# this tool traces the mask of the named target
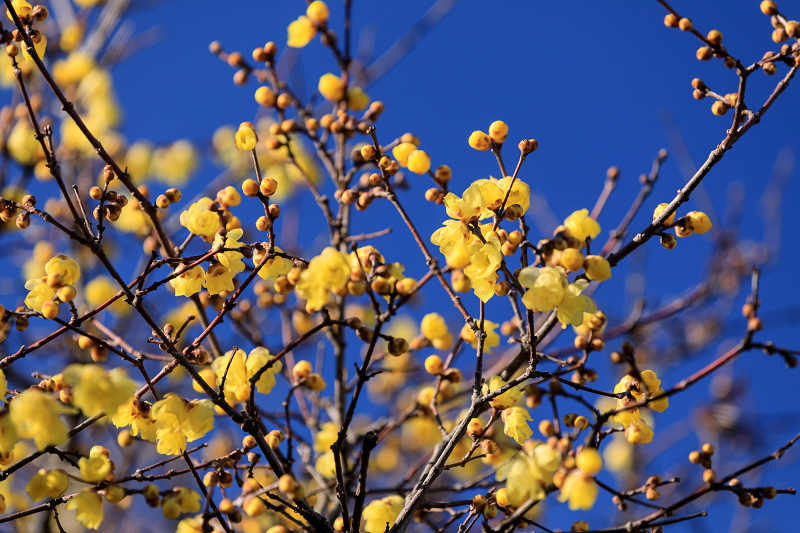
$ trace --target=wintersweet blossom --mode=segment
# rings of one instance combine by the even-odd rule
[[[212,363],[211,369],[216,375],[216,385],[221,386],[224,378],[224,393],[227,401],[232,404],[249,401],[251,385],[250,381],[260,369],[268,364],[274,358],[265,347],[257,347],[246,356],[243,350],[230,351]],[[282,365],[280,361],[276,361],[268,370],[262,373],[256,385],[256,390],[262,394],[269,394],[276,383],[275,374],[282,370]]]
[[[447,215],[454,219],[459,220],[465,224],[477,220],[483,207],[483,198],[479,187],[473,184],[466,189],[461,197],[451,192],[444,197],[443,202],[446,208]]]
[[[267,260],[258,272],[259,277],[263,279],[273,279],[286,274],[290,271],[293,265],[292,261],[280,256],[274,256]],[[253,252],[253,262],[254,266],[260,264],[266,254],[266,248],[255,248]],[[275,246],[274,251],[278,253],[284,253],[279,247]]]
[[[220,221],[217,213],[209,210],[210,205],[214,202],[209,198],[203,197],[196,202],[190,205],[188,209],[180,214],[180,223],[192,233],[201,236],[209,236],[214,235],[220,226]]]
[[[210,295],[216,295],[226,291],[233,291],[235,286],[233,280],[236,272],[220,263],[210,265],[204,277],[203,285],[208,291]]]
[[[73,404],[82,411],[86,417],[91,417],[100,413],[114,414],[120,406],[126,403],[136,390],[136,385],[128,376],[125,368],[116,368],[106,372],[102,367],[92,364],[83,365],[75,364],[66,368],[63,373],[65,382],[72,386],[73,398]]]
[[[170,285],[175,289],[175,296],[184,296],[189,297],[200,291],[205,282],[205,272],[201,265],[197,265],[187,270],[183,265],[178,267],[174,272],[182,272],[177,276],[169,281]]]
[[[314,311],[318,311],[327,303],[330,291],[344,289],[349,281],[350,273],[349,259],[347,255],[331,247],[326,247],[322,253],[311,260],[307,268],[302,273],[297,288],[297,293],[303,298],[307,300],[307,308]]]
[[[223,248],[236,249],[241,248],[245,244],[239,241],[243,235],[243,231],[240,227],[227,232],[224,242],[221,234],[215,234],[214,246],[219,249]],[[242,260],[243,253],[231,250],[216,254],[215,257],[222,265],[236,272],[241,272],[246,268]]]
[[[103,452],[91,452],[88,458],[82,456],[79,460],[79,467],[82,479],[87,482],[94,483],[104,480],[112,471],[112,466],[109,458]]]
[[[516,441],[520,445],[524,443],[526,439],[532,436],[533,432],[528,423],[533,421],[528,412],[525,408],[517,406],[513,406],[502,411],[501,416],[504,423],[504,433]]]
[[[468,227],[462,222],[458,220],[448,220],[443,223],[444,227],[437,229],[432,235],[430,240],[432,244],[439,246],[440,253],[447,255],[455,246],[467,244],[470,239],[470,232]]]
[[[567,285],[566,276],[562,269],[550,267],[537,268],[532,266],[521,269],[518,278],[520,284],[528,289],[522,297],[523,304],[529,309],[540,312],[548,312],[560,305],[563,299]]]
[[[513,180],[513,186],[512,183],[512,177],[507,176],[497,181],[497,186],[502,190],[504,195],[511,185],[511,191],[506,202],[506,206],[519,205],[522,210],[522,214],[525,214],[528,210],[530,206],[530,186],[519,178]]]
[[[363,510],[362,515],[365,522],[364,529],[365,533],[383,533],[386,529],[388,523],[389,527],[393,526],[404,504],[404,500],[403,496],[393,495],[381,499],[371,501]]]
[[[510,388],[501,394],[491,399],[489,403],[493,407],[497,409],[506,409],[515,405],[521,398],[523,393],[517,385]],[[501,388],[507,384],[500,376],[493,376],[488,383],[484,383],[482,390],[484,395],[492,393]]]
[[[84,489],[66,503],[66,510],[76,510],[76,518],[86,529],[98,529],[103,520],[102,497],[93,489]]]
[[[503,190],[493,181],[489,179],[480,179],[473,182],[471,186],[477,186],[483,198],[483,204],[479,219],[484,219],[493,216],[495,211],[499,209],[505,196],[505,190]]]
[[[32,476],[28,482],[25,489],[32,501],[38,501],[47,498],[56,498],[62,496],[69,486],[69,479],[65,471],[61,469],[55,469],[51,470],[45,469],[40,469],[37,473]]]
[[[592,477],[587,475],[577,468],[569,473],[563,481],[558,499],[561,502],[568,501],[569,509],[574,511],[577,510],[589,510],[593,507],[597,497],[598,489]]]
[[[24,286],[29,292],[24,301],[25,305],[30,309],[37,312],[42,312],[42,306],[44,302],[52,299],[55,295],[56,291],[47,285],[45,277],[38,279],[31,279],[26,282]]]
[[[48,275],[59,274],[62,278],[62,285],[73,285],[80,277],[80,267],[74,260],[63,254],[59,254],[48,261],[45,266],[45,271]]]
[[[601,229],[599,223],[589,216],[588,209],[582,209],[574,212],[565,219],[564,224],[571,235],[583,243],[587,237],[594,239],[600,233]]]
[[[499,326],[499,324],[489,320],[484,320],[484,332],[486,336],[484,340],[484,353],[492,353],[492,348],[499,346],[500,340],[498,333],[496,331]],[[478,344],[477,335],[467,323],[462,328],[460,335],[463,340],[470,344],[473,348],[477,348]]]
[[[558,470],[560,463],[560,455],[558,451],[539,441],[527,441],[522,450],[506,465],[497,469],[496,480],[506,482],[506,495],[511,506],[519,506],[530,498],[537,502],[546,497],[545,486],[552,482],[554,473]]]
[[[288,36],[287,39],[287,46],[295,48],[301,48],[306,46],[315,36],[317,31],[313,21],[306,16],[301,16],[294,21],[290,23],[287,29]]]
[[[37,447],[40,451],[49,446],[60,444],[67,439],[67,427],[59,417],[61,409],[57,400],[38,389],[27,389],[10,402],[9,410],[11,419],[20,437],[33,439]]]
[[[557,317],[563,330],[567,325],[580,326],[583,322],[584,313],[593,313],[597,311],[597,307],[593,300],[581,293],[588,285],[587,280],[580,280],[568,285],[564,292],[564,296],[558,307]]]

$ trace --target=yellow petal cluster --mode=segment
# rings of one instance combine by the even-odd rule
[[[364,529],[365,533],[382,533],[386,530],[387,524],[391,529],[404,505],[404,498],[395,494],[378,500],[373,500],[363,509],[362,516],[365,522]]]
[[[136,385],[128,376],[124,368],[116,368],[106,372],[102,367],[92,364],[83,365],[75,364],[66,368],[63,373],[65,382],[72,386],[73,398],[73,404],[82,411],[86,417],[91,417],[100,413],[111,414],[116,413],[117,409],[128,401],[136,390]]]
[[[191,442],[203,437],[207,432],[213,429],[213,409],[209,400],[188,401],[173,393],[167,393],[163,399],[153,404],[150,414],[156,425],[157,443],[157,451],[164,455],[178,455],[185,450],[187,441]]]
[[[545,486],[552,482],[553,474],[558,470],[560,462],[560,456],[558,451],[539,441],[528,441],[520,452],[506,465],[497,469],[496,480],[506,482],[506,494],[511,506],[519,506],[529,499],[540,501],[546,497]]]
[[[501,416],[504,423],[504,433],[516,441],[520,445],[524,443],[528,438],[532,436],[533,432],[528,423],[533,421],[528,412],[525,408],[517,406],[513,406],[502,411]]]
[[[105,479],[112,471],[112,466],[110,460],[105,453],[95,451],[90,453],[89,457],[83,457],[79,459],[79,467],[82,480],[92,483],[96,483]]]
[[[57,401],[39,389],[27,389],[11,401],[9,407],[11,420],[15,426],[19,437],[33,439],[37,447],[40,451],[49,446],[60,444],[67,439],[67,427],[59,417],[61,409]]]
[[[76,510],[76,518],[86,529],[98,529],[103,519],[102,498],[94,489],[85,489],[69,500],[66,504],[66,509],[71,510]]]
[[[298,295],[307,300],[307,309],[318,311],[328,302],[330,290],[341,290],[345,288],[350,276],[349,256],[331,247],[326,247],[321,254],[313,258],[310,262],[307,269],[302,272],[299,282],[296,287]]]
[[[184,296],[189,297],[199,292],[206,281],[206,274],[201,265],[197,265],[187,270],[184,266],[180,266],[175,270],[182,273],[169,281],[175,292],[175,296]]]
[[[589,216],[588,209],[582,209],[574,212],[565,219],[564,224],[571,235],[583,243],[587,237],[594,239],[600,233],[601,229],[599,223]]]
[[[28,482],[25,489],[32,501],[38,501],[47,498],[57,498],[64,494],[69,486],[69,480],[65,471],[61,469],[47,470],[49,469],[40,469],[37,473],[32,476]]]
[[[311,19],[306,16],[300,16],[299,18],[289,24],[287,31],[288,35],[287,40],[287,46],[295,48],[300,48],[304,47],[313,39],[316,34],[316,28]]]
[[[521,398],[524,393],[516,386],[511,388],[499,395],[491,399],[489,403],[493,407],[500,410],[514,406]],[[499,376],[493,376],[489,381],[483,385],[482,391],[484,395],[492,393],[506,385],[506,382]]]
[[[266,261],[263,267],[259,270],[258,275],[263,279],[273,279],[286,274],[290,271],[293,265],[292,261],[279,256],[274,256]],[[266,252],[266,248],[259,249],[257,247],[253,252],[253,262],[254,266],[258,265],[263,259]],[[274,247],[275,252],[281,253],[283,252],[278,246]]]
[[[201,236],[210,236],[216,233],[220,226],[218,213],[208,210],[213,201],[207,197],[203,197],[196,202],[189,206],[187,210],[182,212],[180,216],[180,223],[192,233]]]
[[[212,363],[211,370],[216,374],[216,385],[221,386],[224,377],[224,392],[226,400],[233,405],[239,402],[246,402],[250,396],[250,380],[260,369],[268,364],[274,358],[265,347],[256,347],[247,356],[243,350],[230,351]],[[256,385],[256,389],[259,393],[269,394],[276,383],[275,374],[282,370],[282,363],[278,360],[265,372],[261,375]]]

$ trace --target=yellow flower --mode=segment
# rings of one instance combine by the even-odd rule
[[[484,320],[484,332],[486,333],[486,337],[484,340],[484,353],[491,353],[492,348],[499,346],[500,340],[498,333],[496,331],[498,324],[489,320]],[[476,334],[468,324],[464,324],[460,333],[461,338],[471,345],[474,349],[478,347],[478,343]]]
[[[7,381],[4,373],[1,368],[0,370],[0,401],[5,401],[5,399],[7,392]]]
[[[201,265],[197,265],[189,269],[184,271],[176,277],[169,281],[170,285],[175,289],[175,296],[185,296],[189,297],[200,291],[205,282],[205,273]],[[183,266],[179,266],[176,271],[183,269]]]
[[[580,294],[588,285],[587,280],[579,280],[567,286],[564,292],[562,300],[558,307],[557,317],[561,324],[564,330],[567,325],[580,326],[583,322],[584,313],[593,313],[597,311],[596,304],[588,297]]]
[[[25,0],[12,0],[12,5],[19,18],[20,17],[29,17],[32,13],[32,8],[30,3]],[[13,22],[13,18],[9,10],[6,11],[8,19]]]
[[[69,485],[69,480],[65,471],[61,469],[50,470],[44,469],[40,469],[37,473],[31,477],[25,489],[32,501],[38,501],[47,498],[56,498],[61,496],[67,489]]]
[[[517,406],[513,406],[502,411],[501,417],[504,423],[504,433],[515,440],[518,444],[522,445],[528,438],[532,436],[533,432],[528,423],[533,421],[528,412],[525,408]]]
[[[290,23],[287,29],[288,33],[287,44],[289,47],[298,48],[304,47],[313,39],[316,34],[316,28],[311,20],[305,16],[300,16],[298,19]]]
[[[588,209],[584,209],[574,212],[564,220],[564,224],[569,231],[570,235],[574,237],[583,243],[587,237],[594,239],[601,231],[600,225],[592,218],[588,216]]]
[[[566,276],[561,269],[546,267],[541,268],[533,267],[526,267],[520,271],[518,278],[520,284],[528,289],[522,297],[523,304],[529,309],[541,312],[547,312],[560,305],[565,295],[567,284]]]
[[[430,156],[424,151],[420,150],[414,150],[408,157],[408,170],[419,175],[425,174],[429,171],[431,164]]]
[[[502,204],[503,199],[505,195],[505,191],[500,189],[494,181],[487,179],[480,179],[471,183],[479,188],[483,199],[483,207],[480,216],[481,220],[492,216],[496,210],[498,210]]]
[[[425,338],[429,340],[445,337],[449,332],[448,328],[444,319],[439,313],[428,313],[423,318],[420,325],[420,331]]]
[[[127,373],[123,368],[116,368],[106,372],[102,367],[92,364],[85,365],[75,364],[66,368],[63,373],[65,382],[73,387],[73,404],[82,411],[86,417],[91,417],[102,412],[111,415],[115,414],[118,408],[127,402],[136,390],[136,386],[133,381],[128,378]]]
[[[207,289],[210,295],[214,295],[219,294],[224,291],[234,291],[234,285],[233,279],[236,273],[234,270],[228,268],[222,264],[212,264],[208,269],[203,284]]]
[[[332,478],[336,477],[335,470],[335,458],[332,451],[328,450],[320,455],[315,463],[315,470],[325,477]]]
[[[509,389],[498,396],[491,399],[489,403],[493,407],[500,410],[514,406],[521,398],[523,394],[519,387],[516,386]],[[499,376],[493,376],[488,382],[483,385],[482,391],[484,395],[489,394],[506,385],[506,382]]]
[[[229,403],[244,402],[248,400],[250,395],[250,379],[263,367],[273,359],[266,348],[256,347],[246,357],[244,351],[238,349],[235,353],[230,351],[213,362],[211,368],[216,374],[216,384],[221,385],[223,377],[225,377],[224,391],[226,399]],[[256,384],[256,390],[263,394],[269,394],[276,383],[275,374],[282,370],[282,365],[279,360],[265,372],[261,376]]]
[[[258,140],[253,124],[249,122],[242,122],[240,125],[238,130],[235,134],[235,145],[238,150],[246,151],[250,151],[254,149]]]
[[[177,487],[176,490],[178,494],[177,498],[180,510],[183,513],[196,513],[200,511],[200,501],[201,497],[199,493],[193,490],[183,487]]]
[[[64,423],[59,419],[60,409],[58,401],[37,389],[27,389],[11,402],[9,408],[11,419],[15,426],[20,437],[25,438],[32,438],[40,451],[49,446],[60,444],[67,439],[67,429]]]
[[[94,483],[104,480],[112,471],[110,459],[104,453],[98,452],[93,452],[88,458],[84,457],[79,459],[79,467],[82,479],[87,482]]]
[[[479,187],[473,184],[466,189],[461,198],[453,193],[448,193],[445,197],[443,201],[446,208],[447,215],[456,220],[460,220],[465,224],[476,220],[479,218],[483,205],[483,198]]]
[[[112,423],[119,428],[131,425],[131,434],[135,436],[141,433],[142,438],[154,442],[157,438],[157,428],[155,422],[150,416],[151,405],[146,402],[131,397],[127,402],[119,407],[111,419]]]
[[[471,257],[470,265],[464,269],[464,273],[470,280],[485,279],[495,274],[502,264],[503,258],[500,242],[497,236],[492,236],[485,244],[479,241],[472,243],[467,247]]]
[[[456,246],[466,244],[470,239],[470,235],[469,228],[462,222],[455,220],[448,220],[443,223],[444,227],[438,229],[431,235],[431,243],[439,247],[440,253],[447,255]]]
[[[512,506],[519,506],[530,498],[536,501],[544,499],[546,495],[544,487],[552,482],[553,474],[558,470],[560,462],[560,456],[558,451],[539,441],[531,441],[506,465],[497,469],[496,480],[506,482],[506,494]]]
[[[292,261],[279,256],[275,256],[266,261],[264,265],[258,272],[259,277],[266,280],[272,278],[273,279],[286,274],[290,271],[293,265]],[[253,260],[254,266],[258,265],[261,261],[266,253],[266,249],[259,249],[257,248],[253,250]],[[284,252],[279,247],[275,246],[273,251],[280,253]]]
[[[339,427],[338,425],[332,422],[327,422],[322,424],[314,439],[313,447],[315,452],[322,453],[330,450],[331,445],[337,440]]]
[[[220,223],[218,214],[209,210],[209,206],[213,203],[210,198],[204,197],[191,205],[187,210],[182,212],[180,216],[180,223],[192,233],[197,235],[208,236],[215,234],[220,227]]]
[[[102,275],[95,278],[85,285],[83,292],[84,297],[88,306],[95,308],[112,298],[119,291],[119,287],[115,283],[109,276]],[[108,309],[120,316],[125,316],[130,312],[131,306],[126,303],[121,297],[113,303]]]
[[[633,421],[625,430],[625,437],[630,443],[635,445],[640,444],[646,444],[652,442],[654,434],[653,429],[649,427],[645,421],[641,418]]]
[[[55,294],[55,290],[49,287],[44,280],[47,278],[41,278],[39,279],[31,279],[26,282],[24,287],[30,291],[24,301],[25,305],[30,309],[37,312],[41,312],[43,303],[52,299]]]
[[[66,509],[71,510],[76,510],[76,518],[86,529],[98,529],[103,519],[102,498],[92,489],[85,489],[69,500],[66,504]]]
[[[0,453],[6,453],[12,450],[15,444],[18,442],[19,438],[16,428],[12,420],[7,411],[0,414]]]
[[[320,77],[318,85],[318,91],[326,100],[334,102],[340,101],[344,98],[346,85],[343,79],[331,73],[326,73]]]
[[[383,533],[386,529],[387,523],[389,527],[393,526],[398,516],[404,505],[404,499],[402,496],[395,495],[372,501],[364,508],[362,515],[365,522],[364,529],[365,533]]]
[[[179,140],[166,147],[157,149],[153,153],[151,167],[151,171],[154,177],[163,182],[173,185],[182,185],[187,181],[196,168],[199,157],[193,145],[187,140]]]
[[[74,260],[63,254],[59,254],[48,261],[45,266],[45,270],[46,274],[58,274],[62,276],[62,285],[72,285],[80,278],[80,267]]]
[[[345,288],[350,276],[349,259],[347,255],[331,247],[326,247],[320,255],[312,258],[307,269],[302,272],[299,282],[296,287],[298,295],[307,300],[307,307],[317,312],[327,303],[330,290],[341,290]]]
[[[40,144],[36,141],[32,127],[25,121],[18,121],[7,138],[7,149],[12,159],[21,165],[26,166],[32,166],[40,157],[41,151]]]
[[[590,510],[593,506],[597,497],[598,489],[592,477],[588,476],[577,468],[569,473],[563,482],[558,499],[561,502],[569,501],[569,506],[570,510]]]
[[[167,393],[164,398],[153,405],[150,414],[155,422],[157,429],[157,451],[164,455],[178,455],[185,450],[187,440],[191,442],[200,438],[213,429],[213,409],[208,400],[188,402],[179,396],[172,393]]]
[[[242,260],[243,254],[235,251],[226,251],[215,255],[216,259],[223,265],[228,268],[237,272],[241,272],[246,268]],[[223,237],[219,234],[215,234],[214,246],[220,248],[240,248],[245,245],[238,240],[243,236],[243,231],[240,227],[227,232],[223,246]]]

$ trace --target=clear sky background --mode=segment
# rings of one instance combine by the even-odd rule
[[[416,133],[435,164],[448,164],[454,171],[450,189],[459,194],[473,180],[499,174],[493,156],[468,148],[468,134],[502,118],[510,127],[506,164],[513,167],[518,139],[537,138],[540,148],[525,164],[520,175],[546,203],[537,219],[545,236],[573,210],[593,207],[609,166],[616,165],[623,171],[617,188],[600,220],[604,236],[617,224],[639,190],[638,175],[649,172],[654,155],[663,147],[671,151],[655,191],[633,223],[633,230],[644,229],[657,202],[668,201],[724,137],[732,118],[711,115],[711,100],[695,101],[689,82],[699,76],[717,93],[736,92],[738,78],[717,60],[702,63],[694,59],[699,40],[661,23],[666,12],[655,0],[604,2],[483,1],[463,0],[389,72],[366,91],[384,102],[387,110],[376,126],[380,139],[387,142],[408,131]],[[694,209],[718,213],[718,223],[708,235],[679,241],[678,249],[669,253],[653,241],[631,257],[595,295],[599,306],[617,323],[630,312],[636,283],[644,280],[643,294],[653,308],[686,291],[705,276],[707,256],[720,229],[736,230],[741,241],[764,241],[764,212],[770,214],[769,243],[778,244],[772,262],[765,266],[761,289],[765,328],[758,338],[797,349],[800,311],[796,281],[800,259],[797,214],[800,186],[794,160],[799,152],[800,80],[795,80],[758,126],[752,129],[711,173],[683,212]],[[233,70],[207,51],[211,40],[219,40],[227,51],[239,50],[249,59],[250,50],[272,39],[285,48],[286,26],[304,11],[304,1],[241,1],[175,0],[151,9],[135,9],[132,19],[138,33],[155,28],[160,39],[114,69],[116,91],[127,118],[122,132],[131,140],[146,138],[165,143],[184,136],[207,148],[215,128],[256,118],[255,81],[241,88],[232,83]],[[739,419],[760,434],[751,458],[769,454],[800,430],[796,375],[779,360],[754,351],[740,357],[730,369],[741,392]],[[748,65],[778,47],[770,39],[772,28],[754,0],[692,2],[685,0],[672,5],[702,32],[719,28],[728,49]],[[655,448],[651,473],[682,476],[680,495],[700,487],[699,469],[690,469],[685,455],[702,443],[676,421],[709,397],[709,381],[671,399],[671,407],[657,421]],[[797,497],[780,496],[759,511],[741,509],[731,494],[720,494],[685,510],[709,509],[711,517],[668,528],[675,532],[793,531]],[[418,0],[363,2],[353,1],[355,47],[374,38],[372,58],[378,57],[421,18],[431,3]],[[391,260],[404,260],[412,277],[424,273],[424,261],[393,211],[383,206],[357,215],[353,233],[393,226],[396,234],[374,243]],[[660,375],[669,386],[706,364],[745,333],[740,311],[746,292],[726,303],[732,311],[722,325],[721,341]],[[303,50],[290,80],[308,97],[321,74],[336,70],[329,52],[316,40]],[[412,189],[402,197],[424,237],[431,234],[446,218],[443,208],[421,200],[429,181],[411,175]],[[751,479],[754,485],[798,486],[800,450],[791,450],[779,464],[770,464]],[[594,511],[580,514],[594,527],[617,525],[642,514],[640,509],[618,514],[604,493]],[[758,109],[788,68],[780,64],[776,77],[757,72],[750,79],[746,101],[751,109]],[[298,241],[309,244],[322,219],[312,201],[303,204],[305,220]],[[721,444],[719,472],[725,474],[744,464],[744,457],[733,445]],[[780,208],[764,205],[760,198],[777,176],[786,181]],[[725,227],[723,221],[731,199],[741,197],[745,208],[736,227]],[[547,524],[568,529],[571,520],[553,505]],[[219,171],[206,159],[194,187],[213,179]],[[341,35],[342,6],[332,5],[332,27]],[[431,283],[426,302],[446,301],[444,291]],[[455,310],[437,306],[454,326],[461,324]],[[784,2],[788,16],[800,17],[800,3]],[[608,391],[620,376],[613,374],[597,383]],[[468,308],[477,314],[477,299],[468,296]],[[665,492],[663,503],[678,498]],[[569,334],[560,343],[572,343]]]

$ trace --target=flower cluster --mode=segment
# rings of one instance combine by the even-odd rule
[[[621,424],[625,427],[625,435],[629,442],[636,444],[648,443],[652,441],[654,432],[641,417],[639,407],[630,407],[649,399],[645,406],[660,413],[669,408],[669,400],[661,386],[661,381],[653,370],[643,370],[640,375],[640,380],[631,375],[626,375],[615,385],[614,392],[619,394],[627,392],[631,395],[617,399],[617,409],[624,409],[614,415],[615,422]]]
[[[224,356],[216,359],[211,366],[216,378],[216,385],[221,388],[227,402],[231,404],[242,403],[249,401],[251,390],[251,378],[274,359],[267,349],[262,347],[257,347],[248,354],[239,349],[227,352]],[[275,361],[260,377],[256,384],[256,390],[262,394],[269,394],[276,383],[275,375],[283,369],[281,361]]]

